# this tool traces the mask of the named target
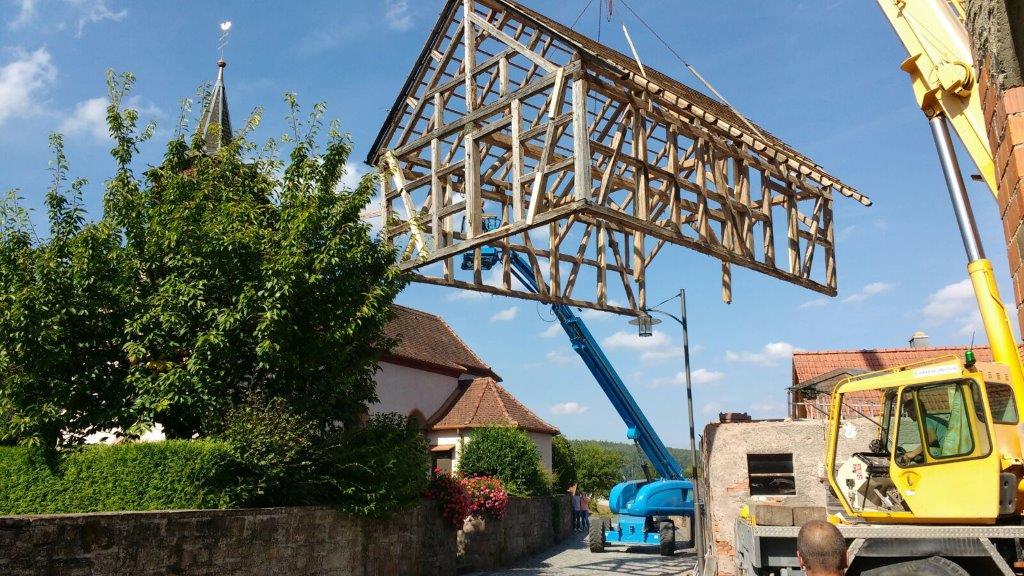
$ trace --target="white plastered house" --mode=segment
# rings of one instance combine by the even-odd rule
[[[399,340],[399,344],[379,362],[380,369],[376,375],[378,403],[370,405],[370,413],[395,412],[416,418],[429,441],[433,466],[446,470],[457,470],[460,444],[474,428],[497,425],[511,426],[523,429],[537,446],[544,468],[551,471],[551,439],[560,432],[557,428],[545,422],[519,401],[500,384],[501,378],[462,341],[446,322],[438,316],[403,306],[394,305],[395,317],[386,328],[388,336]]]

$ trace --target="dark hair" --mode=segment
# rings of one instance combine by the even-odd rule
[[[797,543],[797,549],[805,564],[807,569],[838,572],[846,568],[846,554],[847,548],[845,540],[839,530],[833,525],[827,522],[819,520],[813,520],[804,524],[799,531]]]

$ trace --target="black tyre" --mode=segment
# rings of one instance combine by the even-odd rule
[[[907,562],[903,562],[862,572],[862,576],[969,576],[968,572],[954,562],[938,556],[934,556],[929,558]]]
[[[660,538],[659,551],[662,556],[674,556],[675,550],[675,525],[671,522],[662,522],[659,527],[659,536]]]
[[[588,541],[589,548],[592,553],[600,553],[604,551],[605,544],[604,521],[600,523],[592,523],[589,530]]]

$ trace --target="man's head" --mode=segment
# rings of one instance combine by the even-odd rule
[[[847,566],[846,544],[844,538],[835,526],[827,522],[819,520],[813,520],[803,525],[799,531],[797,543],[797,553],[800,564],[808,576],[825,576],[842,575]]]

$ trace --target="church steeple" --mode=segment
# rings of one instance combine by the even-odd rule
[[[218,62],[218,75],[210,99],[204,112],[199,127],[199,131],[204,141],[204,149],[206,153],[211,155],[217,152],[220,148],[229,144],[232,138],[232,132],[224,79],[224,70],[227,64],[221,58]]]

